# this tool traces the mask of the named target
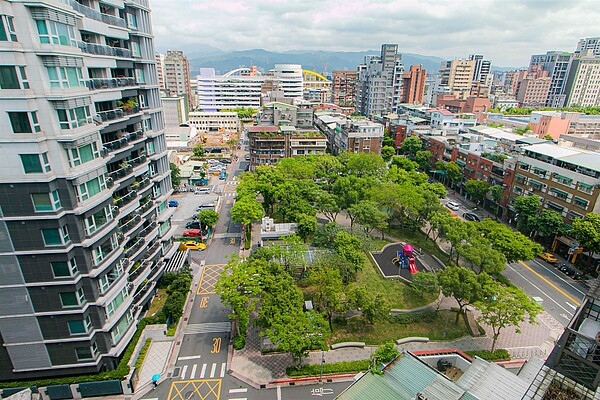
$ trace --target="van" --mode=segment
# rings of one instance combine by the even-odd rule
[[[194,194],[210,194],[211,192],[211,188],[206,187],[202,187],[200,188],[196,188],[194,192]]]
[[[205,210],[214,209],[215,206],[214,203],[208,203],[204,204],[200,204],[196,209],[198,211]]]

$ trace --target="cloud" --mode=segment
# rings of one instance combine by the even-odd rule
[[[369,49],[378,49],[382,43],[399,43],[399,51],[450,58],[463,58],[473,53],[481,53],[500,66],[523,66],[528,64],[530,56],[552,50],[574,51],[580,38],[600,35],[600,30],[596,29],[600,13],[595,0],[556,1],[552,0],[419,0],[223,0],[151,0],[152,17],[157,46],[161,48],[189,48],[194,44],[208,45],[224,50],[239,50],[261,48],[272,51],[307,50],[362,51]]]

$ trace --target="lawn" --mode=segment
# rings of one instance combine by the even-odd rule
[[[153,300],[148,311],[147,316],[152,316],[154,315],[162,309],[166,301],[168,295],[167,294],[166,289],[158,289],[158,291],[157,295]]]
[[[363,269],[357,276],[357,284],[366,288],[369,293],[374,293],[381,294],[391,309],[410,309],[428,304],[434,301],[437,297],[436,295],[430,296],[426,296],[422,298],[411,289],[407,284],[394,279],[387,279],[383,278],[378,270],[373,264],[371,257],[367,255],[368,260]]]
[[[361,317],[354,317],[345,321],[345,324],[334,323],[334,328],[331,343],[337,343],[351,341],[365,342],[368,345],[380,345],[390,340],[394,341],[401,338],[408,337],[419,336],[441,341],[452,340],[469,335],[468,329],[463,318],[459,318],[459,323],[455,325],[456,313],[449,310],[440,310],[436,319],[431,322],[415,322],[408,324],[393,323],[387,320],[379,322],[373,325],[369,324]]]

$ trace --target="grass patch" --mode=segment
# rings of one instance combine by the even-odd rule
[[[368,254],[367,256],[368,261],[365,265],[362,271],[357,274],[357,285],[365,287],[369,293],[376,293],[382,295],[387,304],[393,309],[410,309],[428,304],[434,301],[438,295],[431,295],[422,297],[418,294],[408,285],[395,279],[384,279]]]
[[[344,373],[355,373],[368,370],[372,361],[368,359],[369,360],[362,360],[345,362],[329,363],[323,364],[323,374]],[[300,367],[299,369],[293,366],[286,368],[286,373],[289,377],[310,376],[316,376],[321,374],[321,364],[308,364]]]
[[[146,355],[149,348],[151,344],[152,340],[151,338],[147,338],[144,344],[139,353],[135,363],[135,367],[138,371],[142,366]]]
[[[456,314],[447,310],[440,310],[432,321],[428,321],[424,317],[421,321],[409,324],[404,324],[391,322],[392,319],[379,322],[373,325],[369,324],[361,317],[354,317],[342,322],[338,321],[334,322],[334,331],[331,339],[333,343],[345,342],[349,341],[354,342],[364,342],[369,345],[380,345],[390,340],[394,341],[401,338],[417,336],[424,337],[428,337],[432,340],[452,340],[469,335],[468,328],[462,319],[455,325]]]
[[[395,225],[387,229],[386,233],[399,239],[404,242],[410,243],[416,248],[421,248],[421,252],[436,256],[445,263],[448,259],[448,255],[441,250],[434,241],[428,238],[425,234],[420,231],[414,231],[407,229],[401,229]]]
[[[510,360],[510,355],[507,349],[495,349],[493,352],[485,350],[471,351],[465,351],[466,354],[472,357],[476,356],[485,360],[490,361],[506,361]]]
[[[153,316],[162,310],[163,307],[166,302],[168,296],[166,290],[167,289],[158,289],[158,291],[157,296],[153,299],[147,314],[149,316]]]
[[[176,332],[178,323],[173,323],[168,329],[166,335],[167,336],[174,336]]]

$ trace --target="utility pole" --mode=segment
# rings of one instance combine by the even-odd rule
[[[324,355],[324,351],[322,350],[321,366],[320,370],[320,374],[319,383],[322,383],[323,367],[323,366],[325,362]]]

